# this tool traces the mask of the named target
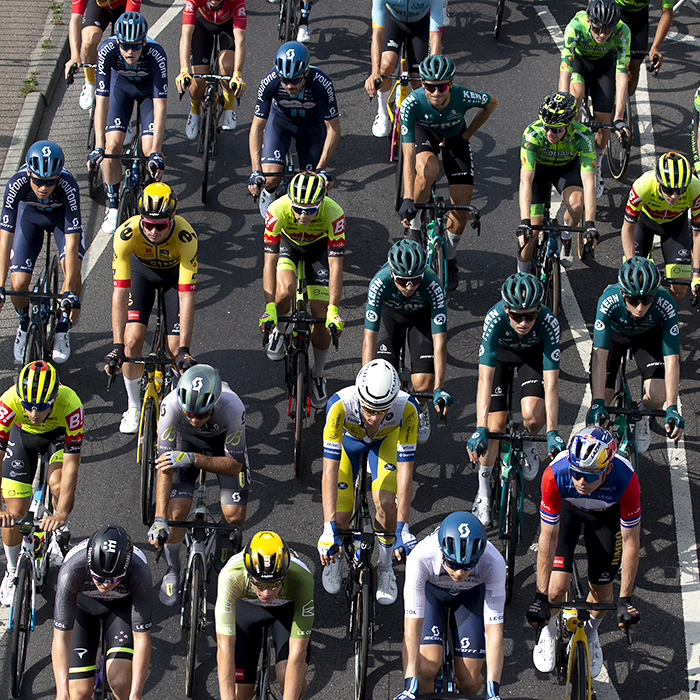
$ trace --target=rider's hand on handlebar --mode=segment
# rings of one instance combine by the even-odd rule
[[[248,188],[250,192],[253,196],[257,196],[260,194],[261,190],[265,183],[266,179],[262,172],[259,170],[254,170],[249,177],[248,182]]]
[[[189,347],[185,346],[180,346],[175,359],[175,364],[177,369],[181,374],[191,367],[197,364],[196,359],[191,355]]]
[[[648,62],[647,66],[648,70],[654,73],[654,75],[657,75],[660,69],[663,62],[663,54],[657,51],[652,49],[649,53],[648,58]]]
[[[180,94],[183,94],[185,90],[189,85],[192,79],[192,76],[189,70],[189,67],[181,67],[181,71],[177,76],[175,80],[177,89]]]
[[[557,430],[551,430],[546,433],[547,441],[547,447],[548,453],[552,459],[560,452],[562,452],[566,447],[564,442]]]
[[[399,218],[405,227],[408,227],[417,214],[417,210],[413,199],[404,198],[398,212]]]
[[[414,535],[410,533],[408,524],[398,520],[395,535],[394,552],[395,556],[399,561],[405,558],[413,549],[417,545],[417,540]]]
[[[340,557],[343,544],[342,540],[337,533],[337,525],[335,520],[324,522],[324,529],[322,534],[318,541],[317,547],[320,557],[321,563],[325,566],[332,562],[335,562],[336,557]]]
[[[246,88],[246,83],[243,79],[239,71],[234,71],[233,76],[229,82],[229,88],[234,91],[234,95],[239,100]]]
[[[418,693],[418,685],[417,678],[413,677],[407,677],[404,682],[404,690],[395,697],[394,700],[416,700]]]
[[[103,161],[105,152],[103,148],[96,147],[88,154],[87,159],[87,167],[89,168],[91,163],[98,165]]]
[[[536,590],[535,598],[528,608],[526,615],[528,623],[535,628],[541,628],[547,625],[551,616],[550,604],[547,595]]]
[[[599,237],[599,233],[596,227],[595,222],[591,221],[585,221],[583,225],[584,231],[584,240],[590,242],[592,249],[595,250]]]
[[[80,61],[78,57],[71,56],[65,64],[64,72],[64,76],[67,82],[70,84],[73,82],[73,78],[79,67]]]
[[[672,405],[667,407],[664,423],[668,437],[677,443],[683,432],[685,425],[684,420],[680,414],[677,405]]]
[[[271,326],[268,330],[265,324],[270,323],[274,326],[278,325],[277,324],[277,310],[275,302],[267,302],[265,312],[260,318],[258,323],[262,333],[271,330]]]
[[[613,123],[614,130],[618,132],[620,136],[626,139],[630,138],[630,132],[629,127],[626,122],[622,119],[615,119]]]
[[[122,365],[126,359],[124,349],[125,347],[123,343],[115,343],[113,348],[104,358],[105,367],[104,368],[105,373],[109,375],[117,373],[117,371]]]
[[[58,515],[54,514],[55,515],[47,515],[42,518],[40,528],[46,532],[54,532],[66,523],[66,519],[62,518]]]
[[[622,629],[625,629],[626,617],[630,627],[633,627],[640,623],[641,617],[639,612],[631,602],[631,597],[627,596],[628,597],[620,597],[618,602],[617,613],[618,626]]]
[[[592,401],[591,407],[587,413],[586,420],[586,425],[599,425],[603,427],[606,427],[610,421],[610,416],[606,408],[604,399],[599,398]]]
[[[0,309],[2,309],[6,299],[6,290],[4,286],[0,288]]]
[[[380,73],[371,73],[365,82],[364,86],[366,91],[371,98],[375,97],[378,90],[377,81],[380,81],[379,87],[381,87],[381,83],[382,79]]]
[[[170,540],[171,534],[166,518],[161,516],[156,516],[153,523],[148,531],[147,537],[150,543],[158,549],[161,549],[162,545]]]
[[[15,526],[16,521],[13,515],[9,512],[0,510],[0,527],[7,528]]]
[[[469,437],[467,444],[467,451],[470,459],[475,465],[478,461],[478,457],[485,452],[488,446],[487,427],[477,427],[474,433]]]
[[[341,335],[344,327],[344,321],[339,315],[339,310],[337,306],[329,304],[327,308],[327,315],[325,324],[326,328],[330,330],[330,326],[333,325],[336,327],[336,333],[338,337]]]
[[[531,223],[530,219],[522,219],[516,230],[516,234],[518,241],[519,249],[522,250],[525,246],[531,237],[533,232],[532,233]]]
[[[152,152],[149,157],[148,165],[148,169],[154,179],[160,181],[163,172],[165,168],[163,155],[157,152]]]
[[[170,450],[159,455],[156,460],[156,469],[162,472],[167,472],[176,469],[191,467],[195,465],[195,456],[193,452],[186,452],[175,450]]]
[[[433,405],[438,413],[446,413],[448,409],[453,403],[453,398],[443,387],[434,388],[433,395]],[[439,403],[441,398],[443,401],[443,407]]]

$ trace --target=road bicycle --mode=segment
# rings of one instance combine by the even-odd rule
[[[181,626],[187,637],[187,647],[185,685],[186,697],[192,697],[196,670],[198,637],[206,632],[207,614],[207,586],[210,576],[218,531],[228,532],[232,553],[240,552],[242,544],[242,535],[239,525],[216,522],[207,507],[206,490],[206,472],[200,470],[196,484],[190,520],[182,521],[168,521],[169,527],[186,528],[184,541],[187,553],[187,566],[180,593],[181,606],[180,613]],[[162,543],[157,556],[158,561],[163,550]]]
[[[108,648],[104,630],[104,620],[100,620],[100,648],[96,666],[94,690],[93,691],[92,700],[113,700],[113,694],[108,681],[106,665]]]
[[[280,7],[278,28],[279,40],[284,43],[295,40],[296,39],[299,25],[299,15],[300,9],[298,0],[280,0]]]
[[[494,28],[494,38],[498,39],[500,34],[504,11],[505,4],[505,0],[496,0],[496,16]]]
[[[592,106],[587,92],[586,97],[581,109],[581,121],[590,128],[594,134],[601,129],[609,129],[610,135],[606,148],[606,158],[610,172],[614,179],[619,180],[624,176],[629,160],[633,131],[629,98],[625,104],[623,118],[629,129],[629,136],[624,136],[618,132],[613,124],[607,124],[594,121]]]
[[[417,391],[411,388],[411,380],[410,367],[408,363],[408,359],[410,352],[408,345],[408,329],[400,326],[395,326],[397,335],[394,337],[400,340],[400,334],[403,334],[402,344],[399,355],[399,363],[398,372],[402,390],[417,399],[427,399],[432,407],[433,404],[433,391]],[[439,398],[437,403],[440,410],[439,412],[440,420],[444,426],[447,422],[447,415],[445,409],[445,402],[443,398]]]
[[[433,194],[430,202],[414,204],[417,210],[431,210],[433,219],[427,223],[424,219],[421,226],[421,242],[427,253],[427,264],[437,275],[444,290],[447,289],[448,276],[446,252],[446,228],[444,218],[447,213],[454,210],[459,210],[472,212],[471,227],[476,230],[478,237],[481,233],[480,212],[477,208],[467,204],[454,204],[450,202],[445,202],[443,198]]]
[[[270,631],[270,624],[264,624],[261,648],[262,653],[260,665],[257,672],[253,698],[255,700],[282,700],[282,694],[278,686],[275,682],[274,668],[272,662],[272,650],[273,640]]]

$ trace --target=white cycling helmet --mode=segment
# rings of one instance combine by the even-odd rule
[[[398,395],[400,388],[400,382],[398,374],[394,367],[387,361],[383,359],[374,359],[362,367],[356,378],[356,386],[361,404],[369,409],[379,411],[388,410]]]

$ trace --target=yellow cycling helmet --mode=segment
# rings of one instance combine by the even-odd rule
[[[677,152],[672,151],[662,155],[659,159],[656,166],[656,178],[661,188],[667,191],[671,190],[682,194],[687,188],[690,183],[692,175],[692,168],[689,162],[684,156]]]
[[[283,580],[287,573],[290,562],[290,555],[289,548],[278,534],[270,531],[262,531],[255,534],[245,549],[244,558],[245,567],[253,582],[272,583]]]
[[[142,195],[139,199],[138,208],[140,215],[145,219],[154,221],[171,219],[175,214],[177,207],[177,197],[168,185],[160,182],[156,182],[148,185],[143,191]]]
[[[24,366],[20,372],[16,384],[16,390],[20,400],[24,403],[38,406],[52,402],[56,397],[60,383],[57,371],[50,363],[43,361],[35,361]]]
[[[326,195],[326,180],[321,176],[312,171],[305,171],[296,175],[291,182],[288,191],[288,196],[293,204],[302,207],[310,207],[319,206]]]

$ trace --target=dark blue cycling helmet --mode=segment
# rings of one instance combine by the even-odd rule
[[[64,154],[59,145],[54,142],[46,140],[42,140],[34,143],[28,150],[26,157],[26,164],[30,173],[40,178],[50,178],[58,176],[61,172],[64,166]]]
[[[310,55],[308,50],[302,43],[295,41],[291,41],[282,45],[278,50],[275,56],[274,63],[276,69],[279,75],[282,79],[289,80],[298,78],[304,75],[308,68],[310,63]]]
[[[487,538],[484,527],[475,515],[464,511],[457,511],[447,516],[440,525],[438,536],[440,548],[444,557],[448,562],[461,566],[475,566],[486,548]]]
[[[141,13],[132,11],[122,14],[115,24],[114,30],[114,34],[119,42],[132,43],[137,43],[142,41],[147,35],[148,27],[148,23]]]

